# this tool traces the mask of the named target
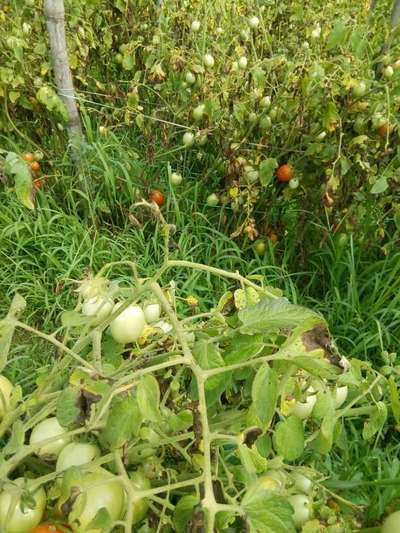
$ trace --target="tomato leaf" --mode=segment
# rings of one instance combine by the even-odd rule
[[[218,347],[212,342],[212,338],[206,337],[197,340],[192,349],[192,353],[195,359],[202,369],[208,369],[219,368],[225,366],[224,360]],[[210,391],[219,387],[224,380],[224,374],[209,377],[206,382],[206,390]]]
[[[243,362],[253,358],[260,354],[264,346],[263,337],[261,334],[255,335],[245,335],[238,333],[229,339],[229,343],[225,348],[223,355],[224,360],[227,365]]]
[[[105,531],[110,529],[112,525],[113,521],[107,508],[103,507],[97,511],[95,516],[91,522],[87,526],[87,530],[96,530]]]
[[[265,430],[267,429],[275,412],[277,399],[278,399],[278,377],[275,371],[266,363],[260,367],[253,381],[252,388],[252,399],[257,417],[260,423],[260,427]]]
[[[265,471],[267,467],[267,459],[260,455],[256,447],[250,448],[244,444],[240,444],[238,447],[238,454],[241,462],[246,471],[251,474],[254,473],[260,473]]]
[[[393,378],[394,377],[390,377],[388,381],[389,387],[390,396],[392,412],[396,422],[396,424],[400,425],[400,401],[399,392],[396,383]]]
[[[78,388],[72,387],[68,387],[63,390],[57,400],[56,413],[57,419],[61,426],[68,428],[72,428],[84,422],[84,416],[82,420],[81,405],[80,407],[81,392]]]
[[[303,453],[305,444],[304,437],[304,430],[302,420],[293,415],[287,418],[287,419],[280,422],[276,425],[273,440],[274,447],[277,453],[281,455],[285,460],[292,461],[299,458]]]
[[[240,331],[245,334],[264,333],[275,331],[285,328],[292,328],[297,326],[309,317],[318,316],[314,312],[306,308],[292,304],[285,298],[278,298],[273,300],[267,299],[262,300],[257,304],[238,311],[239,320],[242,324]]]
[[[63,327],[80,327],[88,323],[89,318],[85,316],[74,310],[64,311],[61,315],[61,322]]]
[[[373,194],[380,194],[386,191],[388,187],[387,177],[385,176],[381,176],[383,177],[378,178],[373,185],[370,192]]]
[[[376,405],[373,412],[370,416],[369,420],[365,422],[362,434],[365,440],[369,440],[382,429],[386,421],[387,417],[387,408],[384,402],[379,401]]]
[[[22,448],[24,444],[25,438],[24,423],[20,420],[16,420],[13,425],[11,431],[11,435],[8,439],[7,444],[3,447],[2,452],[4,457],[12,455]]]
[[[347,38],[350,30],[346,27],[342,21],[338,21],[328,36],[326,46],[327,50],[332,50],[338,46],[343,45]]]
[[[261,183],[265,188],[271,182],[274,176],[275,171],[278,166],[278,161],[274,158],[268,158],[260,163],[259,168],[259,178]]]
[[[187,528],[189,521],[190,521],[195,507],[199,502],[198,497],[193,495],[186,495],[181,498],[176,505],[174,511],[173,516],[173,520],[174,528],[177,533],[185,533],[189,530]]]
[[[108,445],[112,449],[120,448],[134,436],[137,436],[142,422],[141,414],[138,408],[138,403],[134,397],[130,395],[123,398],[117,397],[113,399],[105,428],[102,433],[102,438]]]
[[[33,183],[30,171],[24,160],[17,154],[13,152],[9,152],[6,157],[5,164],[5,172],[14,176],[15,184],[15,190],[18,200],[26,207],[30,209],[34,209],[33,196]]]
[[[12,320],[20,317],[26,306],[26,301],[22,296],[16,293],[13,298],[6,319],[0,321],[0,373],[6,365],[15,327]]]
[[[137,400],[140,412],[144,420],[147,420],[157,422],[160,418],[159,406],[160,402],[160,392],[158,383],[155,377],[149,374],[145,374],[141,379],[137,388]]]
[[[292,517],[293,511],[286,498],[277,495],[267,490],[257,487],[257,490],[249,490],[245,495],[241,503],[241,506],[245,512],[248,524],[250,528],[250,533],[295,533],[295,529]]]

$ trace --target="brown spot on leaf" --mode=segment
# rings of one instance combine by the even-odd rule
[[[327,328],[324,324],[319,324],[313,327],[310,331],[305,332],[302,336],[302,340],[307,351],[310,351],[318,349],[322,349],[326,358],[330,361],[333,365],[341,367],[340,360],[341,362],[341,358],[337,351],[337,350],[333,343],[329,332]]]

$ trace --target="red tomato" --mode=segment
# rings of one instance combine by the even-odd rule
[[[158,189],[154,189],[153,191],[152,189],[149,196],[151,201],[156,203],[158,206],[162,206],[165,202],[165,197],[163,193],[159,190]]]
[[[293,178],[294,172],[293,167],[287,164],[283,164],[278,168],[276,173],[278,181],[283,182],[288,182]]]
[[[34,161],[34,155],[31,153],[24,153],[22,156],[23,159],[28,162],[31,163]]]
[[[42,524],[30,531],[30,533],[64,533],[60,531],[62,530],[57,529],[57,527],[53,525],[46,524]]]
[[[35,161],[33,161],[30,165],[31,170],[37,172],[35,171],[40,171],[40,166],[39,162]]]

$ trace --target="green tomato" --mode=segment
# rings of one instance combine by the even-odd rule
[[[0,421],[5,415],[10,405],[10,401],[11,397],[14,387],[12,383],[4,376],[0,375]]]
[[[247,57],[245,56],[243,56],[239,58],[238,63],[238,67],[242,70],[246,70],[248,63]]]
[[[122,482],[113,475],[104,469],[99,468],[91,472],[85,473],[79,478],[74,479],[72,486],[62,494],[58,502],[57,507],[62,510],[68,506],[68,513],[67,517],[68,523],[74,532],[85,533],[100,532],[100,530],[89,530],[87,526],[91,523],[100,509],[105,508],[109,514],[112,521],[118,520],[122,518],[125,506],[125,494]],[[66,502],[71,503],[70,505],[62,507]],[[74,495],[72,499],[70,495]]]
[[[298,188],[299,184],[299,180],[296,178],[292,178],[289,182],[289,188],[293,189],[293,190]]]
[[[256,16],[252,16],[249,20],[249,24],[252,29],[256,29],[259,25],[260,21],[258,17]]]
[[[207,205],[211,207],[215,207],[218,205],[219,201],[219,199],[218,197],[214,192],[207,197]]]
[[[100,450],[96,445],[88,443],[71,442],[64,447],[60,453],[57,460],[56,467],[57,472],[65,470],[73,466],[78,466],[89,463],[95,459],[95,458],[100,456]]]
[[[30,438],[30,445],[39,444],[43,441],[50,438],[55,438],[52,442],[45,444],[39,448],[36,454],[42,458],[51,460],[56,458],[64,447],[68,444],[71,439],[65,436],[66,431],[59,423],[56,417],[50,417],[38,423],[32,430]]]
[[[335,406],[337,409],[340,408],[345,401],[347,397],[348,393],[348,387],[346,386],[341,386],[343,387],[339,387],[336,389],[335,398]]]
[[[144,309],[144,315],[147,323],[151,324],[160,320],[161,312],[161,307],[159,303],[151,303],[153,304],[148,304]],[[178,185],[180,184],[182,180],[182,176],[180,174],[176,174],[176,177],[179,177],[179,180],[178,180],[174,183],[172,179],[175,173],[172,173],[171,177],[171,181],[174,185]]]
[[[205,54],[203,60],[204,64],[207,68],[211,68],[214,67],[215,61],[212,55],[210,54]]]
[[[306,419],[310,417],[317,400],[317,395],[311,395],[307,397],[305,402],[301,402],[297,401],[291,410],[290,414],[294,415],[301,419]]]
[[[96,323],[99,323],[109,316],[114,306],[114,302],[106,298],[98,297],[94,297],[85,301],[82,305],[82,314],[88,317],[96,317]]]
[[[380,533],[399,533],[400,529],[400,511],[396,511],[388,516],[384,521],[382,527],[382,532]]]
[[[268,109],[271,105],[271,100],[270,96],[264,96],[260,101],[260,107],[264,109]]]
[[[173,172],[170,177],[170,183],[175,186],[177,186],[181,184],[183,179],[181,174]]]
[[[266,248],[266,245],[264,240],[263,239],[259,239],[255,241],[253,245],[253,248],[255,252],[258,256],[263,256],[265,252]]]
[[[352,91],[354,96],[357,97],[361,97],[365,95],[367,88],[366,84],[364,81],[360,81],[355,85],[353,86]]]
[[[304,494],[308,494],[311,492],[312,488],[312,481],[308,478],[302,474],[297,472],[294,472],[291,476],[292,479],[294,483],[295,488],[300,491]]]
[[[309,521],[310,515],[310,501],[308,497],[302,494],[297,495],[289,496],[288,501],[293,508],[294,511],[293,518],[294,523],[297,528],[301,528],[305,522]]]
[[[118,64],[122,64],[123,60],[123,55],[121,53],[117,53],[115,56],[115,60]]]
[[[194,20],[191,25],[191,30],[194,32],[198,32],[200,30],[201,26],[201,24],[199,20]]]
[[[113,320],[110,325],[110,332],[115,341],[121,344],[125,344],[133,342],[139,339],[141,336],[145,327],[146,323],[143,311],[139,306],[130,305]],[[120,301],[114,308],[114,312],[123,304]]]
[[[386,79],[388,79],[392,78],[394,74],[394,70],[392,66],[390,65],[383,70],[383,74]]]
[[[205,111],[205,106],[204,104],[200,104],[193,110],[192,115],[195,121],[197,122],[201,121],[204,115]]]
[[[133,508],[133,524],[137,524],[143,520],[148,510],[149,506],[148,500],[143,498],[138,497],[136,500],[135,496],[132,502]],[[142,472],[138,470],[131,474],[130,478],[132,482],[133,489],[137,491],[149,489],[151,488],[151,484],[148,478],[146,478]]]
[[[183,138],[183,144],[186,148],[191,147],[194,143],[195,138],[193,133],[189,131],[188,131],[184,133]]]
[[[265,116],[261,118],[260,123],[260,128],[263,132],[268,131],[270,130],[272,125],[272,121],[270,117],[269,116]]]
[[[196,82],[196,78],[194,74],[192,72],[188,71],[185,76],[185,80],[188,85],[192,85]]]
[[[46,495],[44,489],[41,487],[30,493],[31,499],[34,504],[33,508],[24,507],[24,509],[21,508],[21,500],[19,492],[24,485],[25,482],[23,478],[18,478],[11,483],[7,483],[3,486],[3,490],[0,495],[0,530],[9,533],[26,533],[38,526],[42,519],[46,504]],[[14,510],[9,514],[11,507]]]

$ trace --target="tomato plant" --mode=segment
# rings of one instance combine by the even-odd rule
[[[4,445],[0,453],[0,479],[20,476],[15,482],[10,480],[0,494],[0,524],[11,516],[12,533],[23,533],[37,527],[45,515],[77,532],[109,530],[122,526],[127,531],[169,521],[173,529],[184,532],[192,520],[200,520],[202,531],[243,531],[244,520],[255,532],[265,530],[273,516],[280,533],[293,533],[311,521],[325,523],[332,495],[316,466],[340,448],[343,432],[352,432],[357,419],[364,439],[376,441],[384,431],[388,413],[386,405],[393,401],[396,380],[388,387],[388,379],[363,362],[344,358],[338,351],[321,314],[288,301],[281,292],[257,280],[210,267],[167,258],[161,269],[146,279],[138,278],[136,265],[128,261],[106,266],[96,275],[79,282],[77,307],[62,314],[58,337],[29,328],[31,332],[62,349],[62,355],[29,395],[11,393],[9,415],[1,423]],[[158,283],[167,270],[199,269],[226,277],[233,285],[207,312],[195,310],[202,304],[197,297],[181,298],[178,287]],[[332,523],[349,532],[356,524],[339,494]],[[118,302],[102,320],[93,322],[99,310],[98,302]],[[14,327],[16,321],[6,317],[1,326]],[[121,267],[132,271],[121,284]],[[9,512],[11,499],[20,506]],[[21,297],[17,297],[19,310],[23,308]],[[223,514],[211,512],[217,507]]]

